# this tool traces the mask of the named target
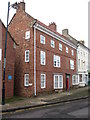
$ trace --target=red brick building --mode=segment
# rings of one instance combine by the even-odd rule
[[[8,31],[7,38],[7,42],[6,57],[6,63],[5,78],[5,82],[4,80],[5,84],[5,97],[8,98],[13,97],[14,93],[14,75],[15,61],[15,47],[16,43],[12,37],[11,36],[9,32]],[[0,19],[0,96],[2,96],[2,92],[3,78],[3,74],[4,60],[4,54],[5,42],[6,28]]]
[[[52,23],[48,26],[39,21],[40,20],[35,19],[27,13],[25,11],[25,4],[24,2],[20,2],[19,4],[18,2],[18,8],[9,25],[9,30],[11,34],[15,40],[19,45],[19,46],[16,50],[16,59],[15,63],[16,67],[15,72],[15,91],[16,95],[22,96],[26,96],[28,97],[32,95],[36,95],[37,93],[41,93],[47,91],[60,90],[64,89],[68,89],[73,86],[72,85],[72,75],[76,74],[76,51],[77,47],[66,38],[57,32],[57,27],[55,23]]]

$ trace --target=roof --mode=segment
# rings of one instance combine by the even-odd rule
[[[14,39],[11,35],[9,31],[8,32],[9,36],[10,36],[14,43],[18,46],[18,45]],[[0,21],[6,30],[6,28],[4,24],[0,18]]]
[[[78,46],[76,45],[72,42],[72,40],[71,42],[69,38],[65,37],[59,33],[48,26],[43,23],[37,19],[36,19],[30,15],[26,12],[24,12],[26,16],[32,18],[34,21],[32,25],[33,27],[35,23],[39,24],[40,25],[54,33],[67,41],[72,43],[73,45]],[[16,15],[15,13],[14,15],[9,24],[10,24],[12,20],[13,20]]]
[[[84,45],[84,44],[79,41],[77,42],[82,45],[84,47],[90,51],[90,49]]]

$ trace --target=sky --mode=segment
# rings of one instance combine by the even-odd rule
[[[55,22],[57,26],[57,30],[61,35],[63,29],[67,29],[69,30],[69,34],[78,40],[83,40],[85,41],[85,45],[88,46],[88,4],[89,0],[24,0],[24,1],[26,4],[26,12],[32,16],[36,19],[37,19],[47,25],[52,22]],[[3,11],[1,12],[0,13],[0,18],[6,26],[7,18],[7,14],[8,2],[10,1],[10,4],[14,4],[13,3],[22,1],[23,0],[2,0],[0,3],[0,11]],[[9,22],[16,11],[12,7],[9,12]]]

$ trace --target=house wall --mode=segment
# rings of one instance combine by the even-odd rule
[[[14,43],[12,39],[8,33],[7,35],[7,42],[6,57],[6,63],[5,78],[5,82],[4,80],[5,84],[5,97],[8,98],[13,97],[14,93],[14,71],[15,65],[14,67],[15,63],[14,65],[15,61],[15,51],[14,46],[13,48]],[[4,63],[4,55],[5,41],[6,29],[4,25],[2,23],[2,81],[3,79],[3,70],[4,68],[3,69]],[[12,79],[10,80],[9,81],[8,76],[12,76]]]
[[[76,72],[76,51],[74,48],[74,56],[71,55],[71,50],[72,48],[68,46],[69,50],[69,52],[67,55],[65,51],[66,44],[62,43],[63,47],[63,51],[61,53],[59,50],[59,41],[58,41],[55,39],[44,33],[37,30],[36,31],[36,89],[37,93],[40,93],[46,91],[51,91],[54,89],[53,86],[53,74],[57,74],[58,73],[63,75],[64,83],[64,89],[66,86],[66,73],[71,74],[70,78],[71,82],[71,87],[72,85],[72,74],[75,74]],[[26,13],[22,7],[21,8],[20,6],[20,10],[17,10],[16,14],[11,21],[9,25],[9,30],[11,34],[15,40],[19,45],[20,46],[16,48],[15,68],[15,95],[29,97],[33,95],[34,93],[34,30],[32,26],[32,25],[34,22],[34,18],[27,14]],[[61,67],[59,68],[54,68],[53,65],[53,54],[58,55],[61,57]],[[42,50],[46,52],[46,65],[44,66],[43,67],[40,63],[40,51]],[[41,79],[40,77],[41,73],[45,73],[46,75],[46,87],[45,89],[41,89]],[[25,86],[24,85],[24,76],[25,74],[29,74],[29,83],[32,83],[32,85],[27,87]],[[29,50],[30,52],[29,62],[27,63],[25,63],[25,50]],[[40,36],[41,34],[45,36],[46,38],[46,44],[44,45],[40,44]],[[74,70],[70,70],[70,65],[69,60],[72,59],[75,61],[75,68]],[[28,40],[25,39],[25,33],[28,29],[30,32],[30,39]],[[55,49],[51,48],[51,46],[50,42],[52,38],[55,42]],[[22,8],[22,11],[21,9]]]
[[[28,96],[28,97],[32,95],[34,90],[33,84],[34,86],[34,80],[33,82],[34,78],[34,51],[33,34],[33,28],[31,27],[31,23],[32,23],[34,19],[28,15],[26,14],[24,13],[26,12],[20,11],[18,10],[16,14],[11,22],[9,26],[9,30],[11,34],[19,46],[19,47],[16,48],[15,67],[16,65],[15,70],[15,95],[22,96]],[[29,83],[32,83],[32,86],[25,87],[24,84],[24,74],[29,74]],[[25,50],[30,50],[30,62],[28,63],[25,62]],[[25,39],[25,32],[29,30],[30,32],[30,39],[28,40]]]
[[[37,92],[40,92],[48,90],[54,90],[54,74],[59,74],[63,75],[63,84],[64,88],[62,89],[66,89],[66,73],[71,75],[70,77],[70,81],[71,85],[69,86],[72,86],[72,75],[75,74],[76,74],[76,50],[65,44],[61,42],[46,34],[37,30],[36,35],[36,52],[37,50],[36,55],[37,57],[36,58],[37,62],[36,63],[37,67],[36,65],[37,71],[36,70],[37,76]],[[46,87],[45,89],[41,89],[40,84],[41,77],[40,79],[40,77],[41,73],[45,73],[46,75]],[[59,68],[54,67],[54,63],[53,58],[54,55],[56,55],[60,56],[61,62],[61,67]],[[46,65],[44,66],[40,64],[40,52],[41,50],[45,52],[46,54]],[[75,69],[73,70],[70,69],[70,59],[74,60],[75,64]],[[40,35],[46,36],[45,37],[45,45],[40,43]],[[54,40],[55,42],[55,48],[52,48],[51,45],[51,40]],[[59,50],[59,43],[63,44],[62,45],[62,51]],[[72,48],[74,51],[74,56],[72,56],[71,52]],[[69,53],[66,53],[66,46],[68,47]]]

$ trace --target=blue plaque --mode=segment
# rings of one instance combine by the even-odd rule
[[[12,76],[10,74],[8,77],[8,80],[12,80]]]

